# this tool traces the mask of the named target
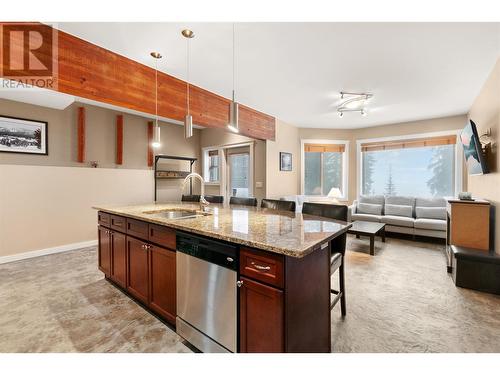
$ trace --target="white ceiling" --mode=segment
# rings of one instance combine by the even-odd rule
[[[500,54],[500,23],[237,23],[236,28],[236,100],[299,127],[336,128],[354,128],[440,117],[467,113]],[[191,42],[191,82],[226,97],[230,98],[232,86],[232,23],[58,23],[58,28],[108,49],[150,66],[154,64],[149,54],[153,50],[160,51],[164,56],[158,68],[169,74],[184,79],[186,75],[186,41],[179,32],[189,26],[197,35]],[[367,118],[354,113],[338,118],[336,110],[341,90],[374,93],[374,98],[369,101]]]

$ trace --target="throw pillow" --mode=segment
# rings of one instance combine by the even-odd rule
[[[357,209],[357,213],[365,214],[380,215],[381,215],[382,211],[382,205],[366,203],[358,203]]]
[[[385,215],[390,215],[408,217],[412,217],[412,206],[402,205],[398,205],[386,204],[385,207]]]
[[[435,219],[444,220],[446,219],[446,208],[444,207],[416,207],[416,217],[419,218]]]

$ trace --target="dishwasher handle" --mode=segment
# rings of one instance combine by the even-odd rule
[[[228,244],[220,241],[216,241],[197,236],[181,233],[177,233],[177,251],[181,252],[186,254],[224,267],[233,270],[237,271],[239,266],[238,247],[231,244]]]

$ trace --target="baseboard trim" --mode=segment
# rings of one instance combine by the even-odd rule
[[[4,256],[0,257],[0,264],[8,263],[26,259],[33,258],[41,256],[76,250],[87,247],[96,246],[99,242],[96,240],[90,240],[92,241],[87,241],[69,244],[54,247],[38,250],[32,251],[16,254]]]

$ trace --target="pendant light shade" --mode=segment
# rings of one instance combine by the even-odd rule
[[[155,126],[154,130],[153,135],[152,147],[157,148],[161,147],[161,137],[160,130],[158,122],[158,74],[157,61],[163,57],[159,52],[151,52],[150,54],[155,60],[155,121]]]
[[[239,105],[235,100],[234,102],[234,97],[233,95],[233,100],[230,104],[230,109],[229,113],[230,117],[228,127],[232,132],[239,133],[239,123],[238,119],[239,115]]]
[[[192,137],[193,133],[193,129],[192,116],[190,115],[186,115],[184,121],[185,138],[189,138]]]
[[[186,58],[187,66],[186,73],[187,91],[186,102],[187,110],[186,115],[184,121],[184,135],[186,139],[192,137],[193,133],[193,121],[192,117],[190,113],[190,84],[189,80],[190,66],[190,39],[194,38],[195,35],[194,32],[188,29],[185,29],[181,31],[182,36],[186,38],[187,42],[187,60]]]
[[[161,145],[161,138],[160,129],[158,125],[158,123],[157,122],[154,128],[152,146],[155,148],[159,148]]]
[[[233,85],[232,96],[232,100],[230,104],[229,113],[229,122],[227,126],[232,132],[239,133],[239,104],[235,100],[235,24],[233,23],[232,45],[233,63],[233,72],[232,81]]]

